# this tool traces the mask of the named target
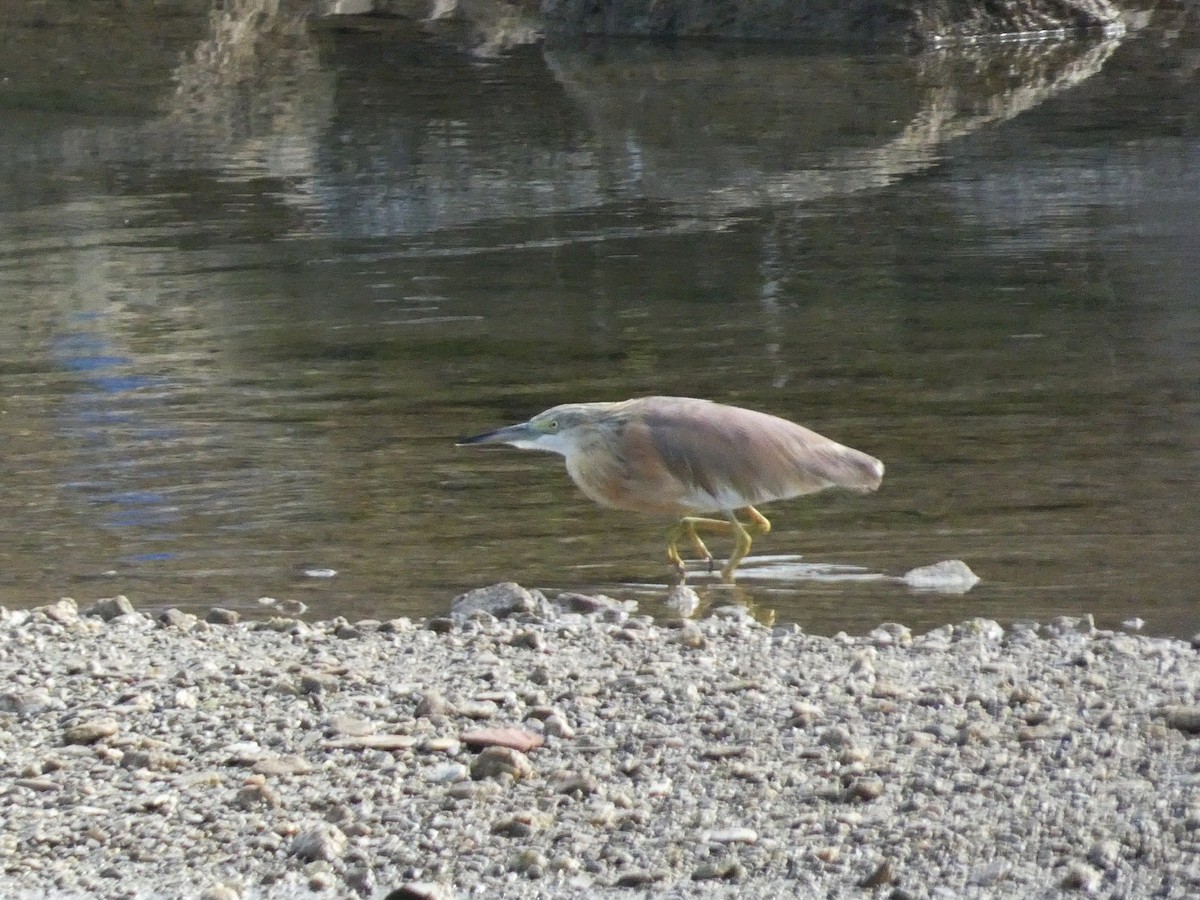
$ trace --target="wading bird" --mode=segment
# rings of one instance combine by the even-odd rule
[[[736,545],[721,574],[727,583],[749,550],[754,536],[767,534],[772,526],[754,506],[836,487],[865,492],[877,489],[885,468],[879,460],[784,419],[764,413],[700,399],[656,396],[617,402],[572,403],[553,407],[524,422],[463,439],[459,445],[501,444],[562,454],[572,481],[594,502],[620,510],[682,517],[669,533],[667,555],[682,579],[685,569],[678,545],[686,537],[712,567],[712,556],[698,532],[732,535]],[[747,522],[739,521],[735,512],[742,511]]]

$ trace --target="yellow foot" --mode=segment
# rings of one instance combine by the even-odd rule
[[[771,527],[770,522],[751,505],[743,509],[750,521],[746,524],[741,523],[733,513],[729,514],[728,529],[734,533],[736,542],[734,550],[726,565],[721,571],[722,580],[727,583],[733,583],[733,575],[738,566],[748,554],[751,546],[753,537],[768,533]]]

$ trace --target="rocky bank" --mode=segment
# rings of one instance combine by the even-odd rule
[[[1000,37],[1034,39],[1086,32],[1123,30],[1122,9],[1112,0],[840,0],[594,0],[319,0],[318,8],[323,15],[388,15],[428,22],[464,22],[490,33],[571,39],[586,36],[691,39],[812,41],[922,45],[969,42]]]
[[[860,636],[814,637],[792,627],[767,628],[732,606],[699,621],[654,622],[602,598],[567,595],[551,601],[510,583],[464,597],[454,615],[426,621],[246,621],[217,609],[204,622],[183,613],[143,614],[118,597],[80,610],[71,599],[33,610],[0,612],[0,894],[6,897],[465,897],[728,896],[1041,897],[1092,893],[1108,897],[1188,897],[1200,894],[1200,657],[1193,643],[1097,630],[1086,620],[1003,627],[981,619],[916,636],[898,624]]]

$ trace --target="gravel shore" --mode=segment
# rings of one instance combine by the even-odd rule
[[[0,610],[0,896],[65,898],[522,897],[1040,897],[1079,893],[1128,898],[1200,896],[1200,652],[1193,643],[1096,630],[1085,619],[1006,628],[982,619],[916,636],[897,624],[860,636],[816,637],[759,624],[737,607],[715,610],[705,619],[655,623],[603,598],[546,598],[508,583],[469,594],[443,619],[307,623],[293,618],[246,622],[220,609],[203,621],[176,611],[147,616],[115,597],[81,612],[71,599],[34,610]]]

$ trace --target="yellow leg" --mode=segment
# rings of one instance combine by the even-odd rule
[[[747,506],[744,510],[750,520],[749,524],[743,524],[730,512],[729,517],[729,528],[735,535],[736,542],[734,550],[726,565],[722,570],[722,579],[728,583],[733,582],[733,573],[741,562],[749,552],[753,537],[769,533],[771,526],[769,521],[752,506]]]
[[[698,534],[697,527],[723,534],[733,533],[733,526],[728,521],[699,517],[682,517],[680,522],[668,532],[668,558],[682,579],[685,572],[684,562],[678,551],[678,542],[686,536],[701,556],[707,560],[711,572],[713,556]]]

